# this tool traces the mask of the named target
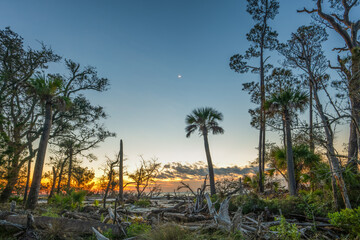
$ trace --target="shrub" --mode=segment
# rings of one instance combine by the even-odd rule
[[[296,224],[291,224],[287,222],[284,216],[281,216],[280,219],[276,219],[276,220],[280,220],[280,225],[270,227],[271,230],[277,232],[277,239],[286,240],[300,240],[301,235],[296,226]]]
[[[51,208],[47,208],[46,211],[47,212],[42,213],[41,216],[53,217],[56,218],[60,217],[56,212],[55,210]]]
[[[15,201],[17,204],[21,204],[23,202],[23,198],[19,196],[10,196],[9,198],[9,202]]]
[[[344,209],[339,212],[331,213],[328,214],[330,220],[329,222],[333,225],[342,229],[346,231],[354,238],[356,237],[360,237],[360,207],[356,208],[358,209]]]
[[[151,203],[149,199],[140,199],[136,201],[135,200],[134,204],[139,207],[148,207],[152,204]]]
[[[94,206],[97,207],[99,206],[99,201],[97,200],[94,201]]]
[[[151,231],[151,226],[144,223],[132,223],[127,229],[127,233],[128,237],[134,237],[139,235],[144,234],[150,231]]]
[[[60,194],[56,194],[50,199],[49,200],[49,204],[50,204],[59,208],[72,210],[78,208],[80,208],[82,205],[84,200],[87,193],[86,191],[80,191],[76,192],[72,190],[73,191],[69,191],[66,195]]]
[[[258,212],[263,211],[266,205],[264,201],[265,200],[260,199],[256,194],[251,194],[247,195],[241,195],[235,198],[234,199],[234,205],[239,206],[243,207],[242,208],[243,213],[246,214],[252,212]]]

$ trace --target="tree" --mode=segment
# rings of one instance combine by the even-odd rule
[[[160,170],[161,164],[157,162],[157,159],[153,159],[148,161],[144,160],[141,156],[141,163],[140,167],[135,170],[135,172],[127,174],[130,180],[133,180],[125,185],[134,184],[137,192],[137,199],[139,199],[145,196],[145,191],[149,189],[150,186],[155,184],[155,180]],[[157,186],[153,186],[149,191],[148,195],[151,195],[153,192],[158,190]]]
[[[1,162],[7,163],[5,168],[6,172],[5,176],[6,181],[6,185],[0,196],[0,202],[6,202],[12,193],[17,182],[20,170],[27,162],[29,170],[31,167],[31,161],[37,153],[38,149],[32,149],[32,144],[42,135],[41,126],[38,124],[42,114],[40,110],[38,96],[28,94],[30,78],[37,72],[46,69],[48,63],[60,61],[60,57],[54,53],[51,49],[42,44],[40,50],[35,50],[29,47],[24,48],[23,38],[9,28],[0,31],[0,130],[1,136]]]
[[[61,79],[51,77],[47,78],[39,75],[32,82],[32,86],[34,91],[36,95],[38,95],[43,103],[45,112],[44,115],[44,121],[36,159],[33,176],[28,199],[26,203],[26,208],[34,209],[36,205],[41,184],[42,173],[45,160],[45,156],[49,138],[51,129],[53,112],[53,106],[65,106],[68,104],[66,98],[59,97],[59,96],[64,85]]]
[[[247,73],[250,69],[254,73],[259,73],[260,77],[260,123],[259,146],[259,169],[260,179],[259,183],[260,191],[264,192],[263,182],[265,151],[265,113],[264,109],[265,97],[265,73],[272,65],[266,64],[267,58],[265,58],[265,50],[274,50],[278,45],[277,36],[278,34],[272,30],[268,23],[270,20],[274,19],[277,13],[278,13],[279,5],[278,1],[274,0],[247,0],[247,11],[256,22],[255,26],[250,31],[247,35],[247,40],[252,44],[244,55],[236,54],[230,58],[230,68],[239,73]],[[252,66],[247,63],[252,58],[259,58],[260,61],[259,66]]]
[[[43,152],[42,154],[38,154],[34,171],[32,185],[30,190],[28,199],[25,208],[34,209],[37,202],[41,179],[46,149],[50,135],[50,131],[52,130],[52,137],[54,137],[69,130],[68,126],[70,125],[67,123],[77,116],[81,119],[86,115],[85,109],[77,109],[76,115],[69,116],[65,114],[68,113],[67,108],[63,109],[59,108],[53,112],[53,108],[60,103],[67,103],[61,105],[68,106],[68,109],[72,109],[71,104],[75,99],[84,98],[79,92],[87,90],[94,90],[100,92],[107,90],[109,84],[107,78],[99,78],[94,67],[86,67],[82,70],[79,64],[69,60],[65,60],[66,66],[70,73],[70,76],[66,77],[58,75],[49,75],[47,79],[38,78],[34,80],[32,85],[35,94],[43,99],[43,110],[45,111],[44,124],[42,130],[43,139],[40,139],[39,148],[40,153],[40,146]],[[51,126],[54,121],[54,128],[51,130]],[[61,82],[62,84],[56,84],[56,82]]]
[[[349,56],[344,59],[338,57],[339,69],[344,73],[347,78],[347,86],[351,107],[351,114],[352,116],[350,126],[350,132],[348,154],[349,161],[356,163],[360,147],[360,133],[358,128],[360,121],[360,98],[359,94],[360,90],[360,43],[359,38],[360,20],[355,20],[353,21],[350,19],[351,13],[359,4],[359,0],[329,0],[330,12],[326,12],[324,9],[327,1],[315,0],[317,8],[310,10],[304,9],[298,12],[306,12],[310,14],[317,13],[318,19],[322,23],[329,28],[335,30],[345,42],[345,47],[335,48],[335,50],[348,52]],[[351,61],[350,66],[348,69],[345,64],[346,61]],[[357,165],[355,164],[357,170]]]
[[[106,201],[110,187],[111,187],[111,185],[115,186],[116,184],[116,183],[113,178],[115,174],[114,173],[114,168],[119,161],[119,157],[117,156],[115,161],[114,159],[114,161],[108,158],[107,159],[106,165],[105,172],[107,172],[107,180],[108,182],[105,191],[103,201],[103,208],[106,208]]]
[[[310,148],[306,145],[293,145],[293,150],[295,175],[296,186],[298,190],[300,183],[305,181],[305,183],[310,182],[311,189],[314,190],[316,179],[314,172],[318,164],[320,163],[321,159],[320,155],[313,153]],[[287,182],[289,181],[286,175],[287,168],[286,149],[278,147],[274,147],[271,151],[271,160],[270,167],[273,168],[282,175]]]
[[[214,176],[214,172],[212,162],[209,145],[208,140],[208,133],[217,134],[224,134],[224,129],[218,125],[218,121],[223,121],[223,115],[219,112],[214,109],[209,107],[194,109],[191,114],[186,116],[186,120],[185,121],[187,125],[185,129],[186,133],[186,137],[189,138],[194,131],[198,131],[200,135],[202,135],[204,139],[205,151],[208,165],[211,195],[217,194],[216,193]]]
[[[266,101],[265,105],[265,109],[277,113],[281,114],[285,125],[286,133],[286,150],[287,168],[289,188],[290,194],[294,196],[296,195],[296,190],[295,171],[294,166],[292,142],[291,133],[291,118],[292,112],[298,110],[303,111],[308,102],[308,98],[307,94],[298,90],[287,89],[282,92],[276,93],[271,96],[269,100]]]
[[[330,122],[325,114],[324,110],[319,97],[318,92],[322,89],[326,91],[324,80],[326,80],[325,71],[327,67],[327,63],[321,45],[327,38],[323,28],[322,30],[317,26],[303,26],[298,29],[296,33],[293,33],[291,39],[288,41],[286,46],[282,48],[281,52],[286,58],[289,65],[300,69],[305,72],[308,77],[313,90],[313,95],[315,102],[316,109],[320,117],[323,129],[324,129],[326,140],[325,146],[327,150],[327,155],[332,172],[332,176],[338,185],[344,202],[347,208],[351,208],[350,200],[348,196],[347,189],[342,173],[341,166],[334,147],[334,137]],[[333,183],[333,193],[334,201],[336,198],[336,192],[335,183]]]

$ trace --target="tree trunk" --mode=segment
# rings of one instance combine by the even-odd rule
[[[356,122],[358,127],[360,123],[360,98],[359,94],[360,88],[360,54],[358,50],[358,44],[354,44],[355,48],[351,49],[352,57],[352,63],[351,67],[352,77],[349,82],[349,95],[351,103],[352,111],[352,117]],[[352,138],[349,142],[349,150],[353,148],[353,145],[357,144],[358,151],[352,150],[349,161],[352,161],[355,170],[358,171],[358,154],[360,150],[360,132],[353,130],[351,136],[354,138],[356,134],[356,141]],[[351,123],[354,130],[355,124]],[[357,43],[356,36],[355,39],[355,43]]]
[[[7,178],[7,183],[5,187],[0,196],[0,203],[4,203],[7,202],[11,195],[13,191],[15,186],[17,183],[20,170],[20,167],[18,166],[15,167],[13,165],[9,172]]]
[[[339,211],[340,210],[340,206],[338,200],[337,193],[336,180],[333,173],[332,175],[331,173],[331,180],[332,192],[335,208],[336,211]],[[331,172],[333,168],[332,169],[332,164],[330,160],[330,156],[327,156],[328,158],[330,170]]]
[[[204,139],[204,143],[206,155],[208,165],[209,175],[210,185],[210,189],[211,195],[212,195],[216,194],[215,183],[214,177],[214,173],[211,156],[210,153],[209,145],[208,140],[207,131],[204,131],[203,134]]]
[[[51,190],[48,198],[49,199],[53,196],[55,188],[57,176],[57,175],[54,165],[52,168],[53,174],[53,178]]]
[[[291,133],[291,122],[288,110],[284,110],[284,114],[286,133],[286,153],[287,165],[288,181],[288,185],[289,191],[291,196],[297,196],[296,187],[295,170],[293,156],[292,142]]]
[[[29,159],[28,163],[27,174],[26,186],[25,187],[23,201],[24,205],[26,203],[28,191],[30,178],[31,170],[31,165],[32,159]]]
[[[348,147],[348,164],[351,168],[352,166],[353,171],[356,172],[358,171],[358,166],[357,162],[358,158],[357,159],[358,153],[358,145],[357,134],[355,125],[353,121],[351,121],[350,126],[349,144]]]
[[[345,183],[343,178],[341,166],[337,157],[336,158],[335,150],[333,144],[333,136],[332,132],[331,127],[324,113],[318,96],[317,89],[314,88],[314,94],[314,98],[316,105],[317,110],[320,116],[324,129],[327,141],[326,140],[326,145],[328,153],[328,157],[330,158],[333,177],[335,178],[340,190],[344,203],[346,207],[351,209],[351,206]],[[313,88],[315,83],[314,78],[312,78],[312,82]]]
[[[120,140],[120,146],[119,161],[120,159],[119,168],[119,201],[122,202],[123,202],[123,142],[124,141]]]
[[[61,165],[59,176],[59,178],[57,188],[57,194],[61,193],[60,192],[62,178],[63,172],[63,170],[65,166],[67,159],[66,157]]]
[[[26,209],[34,209],[36,206],[38,199],[39,192],[41,184],[41,181],[46,152],[52,123],[52,106],[51,102],[46,102],[45,107],[45,119],[43,127],[43,130],[40,141],[33,175],[32,182],[27,202],[26,203]]]
[[[103,208],[106,208],[106,201],[109,189],[111,184],[112,178],[112,164],[111,167],[109,174],[109,181],[106,188],[103,200]]]
[[[71,179],[72,171],[73,155],[73,147],[71,144],[69,152],[69,163],[68,174],[67,189],[69,190],[71,186]]]
[[[310,91],[309,98],[309,144],[310,150],[313,154],[314,153],[315,147],[314,143],[313,126],[313,88],[311,83],[310,82],[311,80],[309,79],[309,87]]]

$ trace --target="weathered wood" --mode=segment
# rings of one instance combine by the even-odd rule
[[[150,212],[156,214],[164,212],[177,212],[180,207],[186,204],[186,202],[181,202],[179,203],[173,207],[165,208],[158,209],[154,209]]]
[[[92,221],[86,220],[88,221],[74,219],[62,218],[57,218],[42,216],[40,217],[34,217],[35,222],[34,224],[37,229],[45,229],[49,228],[49,224],[59,226],[63,229],[64,232],[71,233],[92,234],[92,227],[100,230],[103,232],[111,228],[113,235],[121,235],[121,234],[117,225],[109,224],[105,224],[98,221]],[[4,219],[9,222],[18,224],[22,225],[26,225],[27,221],[27,216],[23,215],[12,215],[8,216]]]
[[[13,200],[11,203],[10,208],[10,212],[15,212],[16,205],[16,201]]]
[[[20,230],[25,230],[26,228],[25,226],[15,223],[10,222],[5,220],[0,220],[0,225],[1,227],[5,227],[6,229],[11,228],[9,229]]]
[[[97,240],[109,240],[109,238],[108,238],[103,235],[93,227],[92,228],[92,229],[95,234]]]

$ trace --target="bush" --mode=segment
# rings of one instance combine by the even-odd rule
[[[139,235],[144,234],[150,231],[151,231],[151,226],[143,223],[132,223],[127,229],[127,233],[128,237],[134,237]]]
[[[281,216],[280,219],[276,219],[276,220],[280,220],[280,225],[270,227],[270,230],[278,232],[277,233],[277,239],[286,240],[300,240],[301,235],[296,226],[296,224],[291,224],[287,222],[284,216]]]
[[[71,190],[73,191],[69,191],[66,195],[60,194],[56,194],[50,199],[49,200],[49,204],[50,204],[59,208],[64,209],[73,210],[82,206],[83,202],[85,199],[87,192],[88,191],[78,191],[78,192]]]
[[[11,203],[13,201],[14,201],[18,204],[22,204],[23,200],[23,198],[19,196],[10,196],[8,201]]]
[[[329,222],[333,225],[342,229],[346,231],[354,238],[356,237],[360,237],[360,207],[356,208],[358,209],[344,209],[339,212],[331,213],[328,214],[330,220]]]
[[[253,212],[258,212],[263,211],[266,205],[264,200],[260,199],[256,194],[251,194],[247,195],[241,195],[237,197],[232,200],[234,205],[239,207],[240,205],[242,208],[242,210],[244,214],[247,214]]]
[[[42,213],[41,216],[53,217],[56,218],[61,217],[55,212],[57,211],[51,208],[47,208],[46,211],[47,212]]]
[[[139,207],[149,207],[151,205],[151,201],[148,199],[140,199],[136,201],[135,200],[134,204]]]

